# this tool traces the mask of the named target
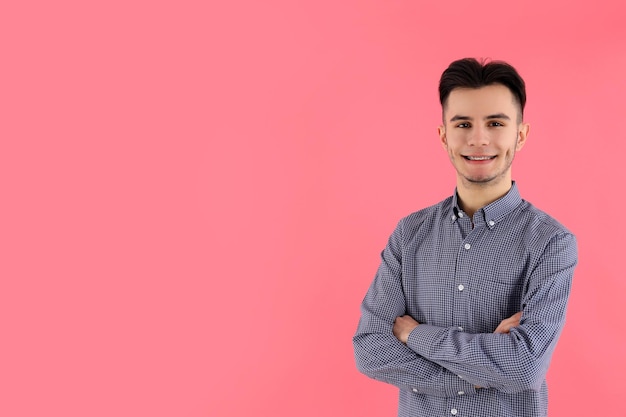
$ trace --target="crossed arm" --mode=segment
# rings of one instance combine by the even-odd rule
[[[460,331],[454,327],[440,327],[418,322],[406,314],[406,304],[400,278],[400,268],[393,258],[383,254],[383,263],[363,302],[361,320],[353,341],[358,370],[371,377],[419,393],[443,397],[454,396],[461,390],[468,395],[474,394],[477,387],[491,388],[508,393],[539,389],[543,383],[552,354],[564,323],[565,311],[574,267],[576,263],[576,245],[573,235],[563,234],[553,238],[547,247],[542,260],[534,267],[522,301],[523,311],[502,320],[493,332],[472,334]]]
[[[409,315],[396,317],[392,330],[395,337],[401,342],[406,345],[410,334],[419,324],[418,322]],[[493,333],[500,334],[508,334],[512,328],[519,325],[522,314],[522,312],[518,312],[512,316],[501,321],[500,323]],[[480,386],[475,386],[476,389],[480,389]]]
[[[395,320],[392,331],[395,337],[401,342],[406,345],[407,343],[408,337],[413,330],[420,324],[409,315],[398,316]],[[508,334],[511,329],[519,325],[522,314],[522,312],[518,312],[512,316],[501,321],[500,323],[493,333]]]

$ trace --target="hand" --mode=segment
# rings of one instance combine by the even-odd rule
[[[522,312],[519,312],[506,319],[502,320],[495,330],[494,333],[508,334],[511,328],[515,327],[519,325],[522,314]]]
[[[400,341],[405,344],[407,343],[408,337],[412,330],[416,328],[420,324],[409,315],[404,315],[395,319],[393,327],[393,333],[396,338]]]

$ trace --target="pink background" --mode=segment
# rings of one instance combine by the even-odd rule
[[[578,236],[581,254],[566,327],[549,372],[551,416],[626,416],[623,404],[626,369],[623,310],[626,291],[624,272],[624,187],[626,67],[624,9],[621,1],[429,2],[407,1],[113,1],[5,2],[0,13],[0,141],[0,279],[0,416],[393,416],[396,411],[396,389],[361,376],[354,367],[351,338],[357,324],[359,304],[375,272],[379,253],[400,217],[452,194],[455,176],[435,133],[441,116],[436,91],[440,74],[453,59],[470,56],[507,60],[518,68],[528,84],[527,120],[532,126],[528,143],[513,165],[522,196],[558,218]]]

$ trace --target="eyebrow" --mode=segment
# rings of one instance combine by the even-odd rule
[[[485,120],[498,119],[511,120],[510,117],[503,113],[499,113],[495,114],[489,115],[483,118]],[[466,120],[471,121],[474,119],[468,116],[456,115],[450,119],[450,123],[451,122],[462,120]]]

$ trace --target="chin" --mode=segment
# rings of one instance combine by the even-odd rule
[[[497,182],[497,176],[463,176],[463,179],[467,182],[472,184],[481,185],[481,184],[486,185],[492,183]]]

